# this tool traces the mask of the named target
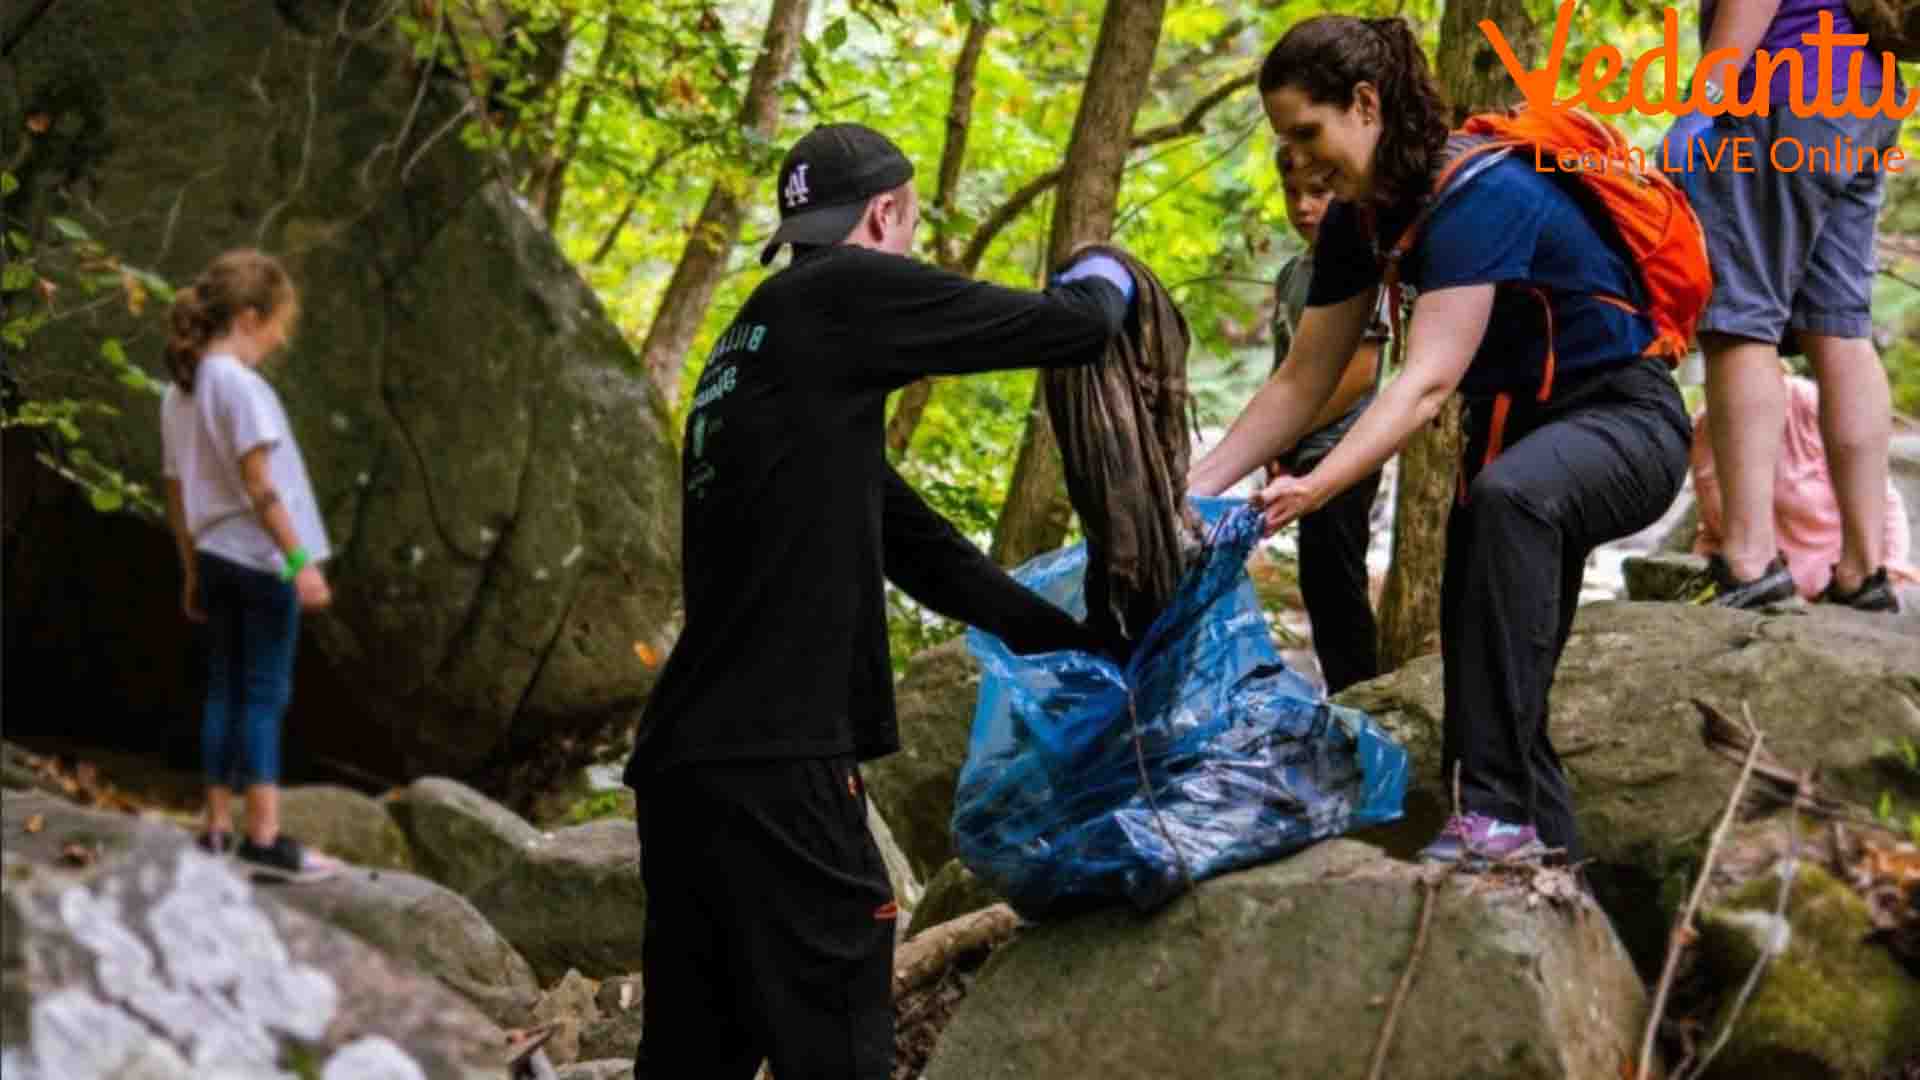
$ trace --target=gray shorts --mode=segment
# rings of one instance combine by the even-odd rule
[[[1821,159],[1808,168],[1806,152],[1817,146],[1831,151],[1837,139],[1882,152],[1897,144],[1901,121],[1884,117],[1798,117],[1782,103],[1767,116],[1720,116],[1702,137],[1708,147],[1723,139],[1750,137],[1752,172],[1735,171],[1730,150],[1715,169],[1701,170],[1688,187],[1704,229],[1716,287],[1698,330],[1777,344],[1789,328],[1799,333],[1848,338],[1871,337],[1871,293],[1875,270],[1876,225],[1886,178],[1871,160],[1862,169],[1846,170],[1844,161]],[[1780,168],[1775,168],[1769,150],[1783,139],[1796,140],[1779,148]]]

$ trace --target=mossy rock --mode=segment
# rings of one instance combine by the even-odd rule
[[[1003,899],[957,860],[951,860],[927,883],[918,906],[914,910],[908,933],[908,938],[958,917],[987,908]]]
[[[1713,1067],[1715,1077],[1810,1078],[1870,1078],[1920,1052],[1920,982],[1907,974],[1884,947],[1864,940],[1872,928],[1866,904],[1851,888],[1816,867],[1803,864],[1794,882],[1786,911],[1789,935],[1784,952],[1774,958],[1736,1022],[1728,1043]],[[1725,994],[1720,1023],[1765,943],[1781,932],[1772,917],[1780,879],[1768,876],[1749,883],[1701,918],[1700,952],[1707,970]]]

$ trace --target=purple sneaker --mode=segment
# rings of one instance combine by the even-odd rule
[[[1450,816],[1436,838],[1419,853],[1420,861],[1479,865],[1538,858],[1547,853],[1534,826],[1507,822],[1482,814],[1471,813]]]

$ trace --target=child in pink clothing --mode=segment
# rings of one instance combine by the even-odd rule
[[[1842,547],[1842,526],[1819,424],[1819,388],[1810,378],[1786,376],[1787,409],[1781,451],[1775,466],[1773,496],[1774,525],[1779,550],[1785,557],[1799,595],[1813,600],[1828,586]],[[1724,524],[1722,499],[1715,470],[1706,410],[1695,415],[1695,435],[1691,452],[1691,468],[1699,510],[1699,529],[1693,547],[1694,554],[1711,555],[1721,552]],[[1920,578],[1908,561],[1910,548],[1910,525],[1900,496],[1889,481],[1884,532],[1885,557],[1890,579],[1911,584]]]

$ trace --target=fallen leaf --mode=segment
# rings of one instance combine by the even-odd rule
[[[29,131],[35,134],[44,134],[50,130],[51,124],[51,116],[45,112],[37,112],[29,115],[26,119],[26,126]]]
[[[40,814],[33,814],[28,818],[24,824],[24,831],[29,834],[36,834],[42,831],[45,826],[44,816]]]
[[[643,641],[636,640],[633,646],[635,654],[644,665],[650,669],[657,668],[659,664],[659,656],[657,651],[647,643]]]

